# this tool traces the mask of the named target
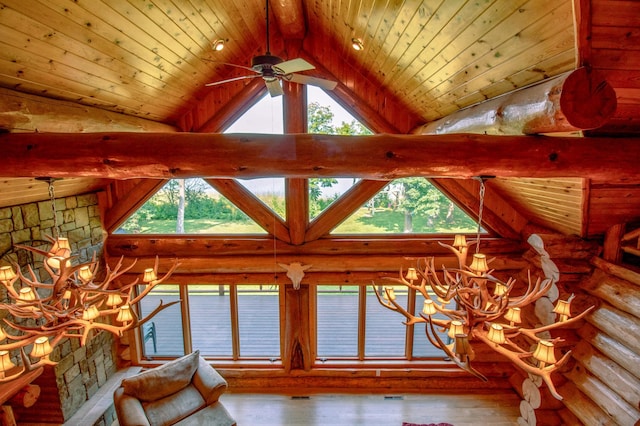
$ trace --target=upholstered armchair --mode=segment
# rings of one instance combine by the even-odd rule
[[[236,422],[218,400],[227,387],[225,379],[199,355],[199,350],[190,354],[153,369],[123,380],[121,385],[114,393],[114,404],[120,426],[157,426],[180,425],[235,426]]]

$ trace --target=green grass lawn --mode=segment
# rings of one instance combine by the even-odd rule
[[[377,209],[372,215],[367,208],[361,208],[333,231],[332,234],[400,234],[404,232],[404,213],[400,211],[394,211],[390,209]],[[210,219],[185,219],[185,233],[190,234],[266,234],[265,230],[252,221],[226,221]],[[429,222],[428,218],[420,216],[413,217],[413,233],[461,233],[476,232],[476,225],[471,219],[458,212],[450,222],[440,221]],[[175,234],[176,220],[147,220],[138,222],[137,229],[125,228],[127,233],[142,233]]]

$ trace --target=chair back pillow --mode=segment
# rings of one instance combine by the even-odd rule
[[[146,402],[158,400],[179,391],[189,385],[198,366],[199,362],[199,349],[190,354],[167,363],[161,366],[141,373],[137,375],[123,380],[121,385],[124,389],[124,393]]]

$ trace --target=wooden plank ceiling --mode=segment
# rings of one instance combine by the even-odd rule
[[[621,0],[424,0],[278,0],[270,3],[270,52],[285,59],[304,58],[317,68],[303,73],[339,82],[332,95],[366,124],[378,132],[407,133],[418,126],[474,104],[563,73],[583,64],[601,70],[616,90],[619,108],[608,124],[589,134],[640,135],[640,71],[638,2]],[[187,131],[222,131],[246,100],[255,99],[264,89],[260,79],[246,79],[208,88],[206,83],[252,74],[250,70],[225,64],[250,66],[252,57],[265,53],[267,42],[264,0],[229,1],[225,0],[0,0],[0,88],[97,108],[110,113],[142,118]],[[597,213],[598,226],[588,227],[589,180],[570,182],[570,202],[558,201],[552,188],[564,188],[567,182],[504,180],[493,185],[530,217],[539,217],[541,223],[562,231],[584,234],[590,229],[605,230],[609,222]],[[0,110],[0,127],[15,131],[20,127],[11,111]],[[0,206],[12,202],[13,191],[0,190]],[[78,190],[95,188],[99,182],[76,182]],[[214,52],[211,43],[220,39],[226,42],[225,50]],[[358,52],[351,48],[352,39],[360,38],[365,48]],[[629,206],[625,218],[637,216],[640,206]],[[27,180],[14,183],[28,192],[32,187]],[[633,182],[624,182],[627,192],[639,191]],[[81,126],[73,131],[96,131],[94,126]],[[41,130],[34,120],[31,128],[17,130]],[[47,196],[33,192],[30,199]],[[598,182],[599,188],[608,188],[606,183]],[[144,125],[134,132],[152,128]],[[109,115],[110,123],[119,120]]]

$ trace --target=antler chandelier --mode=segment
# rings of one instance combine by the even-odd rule
[[[52,244],[48,251],[28,246],[15,246],[43,257],[43,267],[51,279],[46,282],[41,281],[30,264],[25,275],[18,265],[0,267],[0,282],[6,289],[9,303],[0,303],[0,310],[6,310],[13,318],[3,318],[4,324],[0,324],[0,382],[12,380],[40,366],[57,364],[49,358],[56,345],[64,338],[78,338],[82,346],[86,343],[92,330],[104,330],[120,336],[126,331],[138,327],[162,310],[179,301],[163,304],[162,300],[157,308],[144,318],[138,318],[132,306],[141,300],[157,285],[169,278],[179,264],[176,260],[162,277],[158,277],[159,261],[157,257],[154,267],[145,270],[140,284],[140,277],[116,289],[112,288],[115,281],[132,269],[136,261],[123,268],[122,258],[112,270],[108,265],[101,274],[98,270],[99,263],[94,256],[91,261],[80,264],[72,254],[69,240],[59,236],[52,183],[49,179],[49,191],[54,212],[54,238],[46,236]],[[14,361],[19,355],[22,364],[17,367]]]
[[[480,181],[480,202],[477,241],[467,242],[463,235],[455,235],[453,245],[438,243],[453,252],[458,262],[458,268],[442,268],[442,273],[436,269],[434,257],[430,257],[419,260],[416,268],[409,268],[404,276],[401,268],[399,278],[390,279],[422,295],[424,299],[423,311],[416,315],[397,301],[394,287],[384,287],[384,295],[380,295],[374,283],[373,288],[381,305],[406,317],[405,325],[409,326],[424,322],[426,335],[433,346],[443,351],[460,368],[487,382],[487,378],[471,366],[475,356],[472,343],[480,341],[493,350],[503,355],[514,364],[526,372],[541,377],[555,398],[561,399],[550,376],[569,360],[570,350],[558,360],[555,355],[554,347],[564,339],[540,337],[557,328],[564,327],[584,317],[593,307],[570,319],[570,303],[573,296],[566,300],[559,300],[553,310],[559,317],[556,322],[534,328],[521,327],[521,310],[547,294],[553,284],[551,279],[537,279],[533,284],[529,273],[527,290],[523,293],[515,289],[516,279],[510,278],[505,282],[493,275],[485,255],[479,253],[480,231],[484,193],[484,181]],[[467,264],[468,249],[475,244],[476,248],[470,265]],[[443,340],[437,329],[446,336]]]

